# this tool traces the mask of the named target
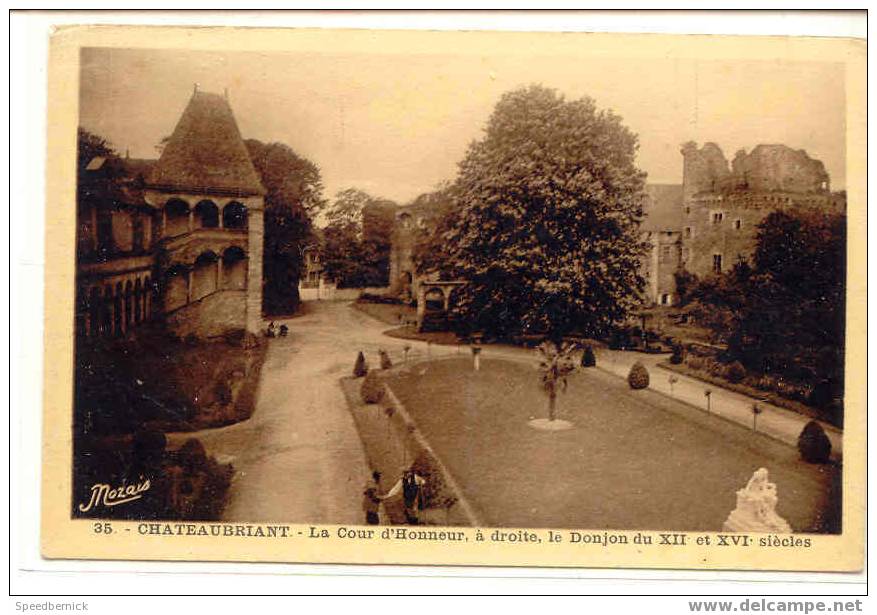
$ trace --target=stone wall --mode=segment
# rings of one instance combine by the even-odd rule
[[[263,262],[264,240],[264,205],[262,197],[251,197],[244,202],[249,211],[248,228],[248,243],[247,254],[248,258],[246,313],[246,330],[257,335],[262,329]]]
[[[321,283],[318,288],[299,288],[300,301],[312,301],[316,300],[333,301],[354,301],[360,297],[363,293],[367,293],[377,295],[386,295],[390,294],[390,287],[382,287],[349,288],[339,289],[333,284],[327,284]]]
[[[652,231],[646,233],[644,239],[649,243],[650,248],[642,264],[641,274],[647,282],[646,289],[646,299],[648,303],[664,305],[671,305],[677,302],[675,283],[675,273],[681,265],[681,248],[680,233],[676,231]]]
[[[759,145],[747,155],[744,150],[738,151],[732,163],[732,173],[736,183],[735,187],[760,192],[779,191],[801,193],[812,193],[827,192],[829,188],[829,177],[821,161],[810,158],[804,150],[795,150],[783,145]]]
[[[687,142],[681,150],[683,157],[683,198],[686,199],[700,192],[711,192],[717,190],[728,178],[730,174],[727,161],[721,149],[714,143],[706,143],[700,150],[694,142]]]
[[[687,270],[701,277],[720,271],[729,271],[739,259],[750,259],[756,246],[757,227],[765,217],[774,211],[784,209],[804,209],[839,212],[845,211],[845,197],[830,192],[828,175],[822,162],[809,157],[804,150],[795,150],[784,145],[759,145],[749,153],[738,151],[730,168],[719,147],[711,142],[698,149],[695,143],[687,143],[682,150],[684,161],[683,184],[683,205],[681,262]]]
[[[205,338],[222,335],[230,331],[246,328],[246,313],[247,295],[246,291],[224,290],[219,291],[193,302],[165,315],[165,320],[169,329],[176,335],[180,337],[185,337],[189,335]]]

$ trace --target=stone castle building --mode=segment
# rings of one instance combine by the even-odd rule
[[[822,162],[809,157],[804,150],[795,150],[784,145],[759,145],[750,152],[738,151],[729,165],[719,147],[709,142],[699,149],[693,142],[682,147],[683,163],[682,211],[680,266],[700,277],[729,270],[738,260],[749,260],[754,252],[758,225],[769,213],[781,209],[845,212],[845,195],[831,192],[829,177]]]
[[[433,227],[440,210],[432,200],[420,199],[410,204],[398,207],[394,213],[394,223],[391,236],[391,246],[389,276],[389,290],[391,294],[410,300],[417,297],[420,279],[414,264],[414,249],[423,230]]]
[[[84,337],[122,336],[143,322],[160,316],[177,335],[215,336],[239,328],[255,333],[261,329],[264,189],[242,139],[226,96],[200,91],[196,89],[157,161],[98,157],[89,162],[79,178],[77,246],[77,334]]]
[[[749,260],[754,252],[758,225],[770,213],[779,209],[813,209],[830,212],[845,212],[845,194],[831,192],[829,177],[822,162],[811,158],[804,150],[796,150],[784,145],[759,145],[750,152],[738,151],[730,164],[716,143],[707,143],[700,148],[692,142],[682,146],[683,166],[683,184],[647,184],[645,188],[644,217],[642,225],[643,240],[650,246],[641,266],[641,274],[647,282],[643,300],[648,305],[672,305],[678,302],[675,273],[683,269],[701,278],[726,271],[741,259]],[[417,201],[396,210],[391,253],[390,288],[392,293],[419,299],[426,279],[416,274],[412,256],[421,228],[432,228],[433,220],[441,213],[441,203]]]

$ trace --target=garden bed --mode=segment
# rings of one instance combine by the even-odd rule
[[[712,385],[742,394],[757,399],[762,399],[776,406],[784,408],[810,418],[825,421],[842,430],[842,420],[830,413],[822,411],[797,401],[786,398],[774,392],[768,391],[750,386],[744,383],[733,383],[728,380],[691,367],[685,364],[674,364],[667,361],[657,364],[660,368],[670,371],[676,372]]]
[[[341,384],[362,443],[371,470],[380,472],[382,479],[380,487],[382,492],[387,492],[406,469],[413,467],[417,473],[427,479],[425,489],[425,509],[419,514],[420,524],[431,525],[460,526],[470,525],[470,520],[459,503],[457,494],[444,474],[441,465],[421,443],[415,435],[416,426],[407,419],[405,412],[389,397],[376,404],[365,404],[359,396],[363,378],[342,378]],[[383,501],[383,506],[390,524],[407,524],[400,498]]]
[[[263,340],[242,333],[207,341],[194,339],[181,340],[168,334],[158,327],[140,330],[136,339],[101,342],[76,349],[76,393],[77,425],[84,434],[102,435],[131,433],[140,429],[169,432],[192,431],[226,425],[248,418],[253,411],[255,388],[267,348]]]
[[[485,524],[493,526],[718,531],[736,503],[736,491],[744,486],[757,468],[767,467],[779,493],[778,512],[798,531],[836,532],[840,530],[840,468],[833,465],[813,465],[803,462],[794,448],[649,390],[631,391],[624,380],[600,370],[583,370],[571,376],[568,391],[558,399],[559,418],[572,422],[574,428],[564,431],[538,431],[529,426],[530,419],[546,416],[546,399],[541,390],[537,371],[519,363],[486,359],[477,373],[468,359],[451,359],[418,364],[418,368],[390,374],[388,382]]]

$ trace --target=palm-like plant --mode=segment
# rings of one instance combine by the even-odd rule
[[[545,341],[537,347],[540,354],[540,368],[542,386],[549,398],[549,421],[554,421],[556,417],[555,409],[558,390],[565,391],[567,387],[567,376],[575,370],[575,362],[572,356],[577,347],[573,344],[565,342],[556,344],[549,341]]]

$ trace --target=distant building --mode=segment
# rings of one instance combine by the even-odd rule
[[[434,228],[448,203],[438,200],[432,193],[419,197],[410,204],[396,208],[394,214],[394,222],[391,237],[389,284],[390,293],[411,300],[417,297],[419,284],[423,277],[417,273],[414,260],[414,251],[419,239],[427,229]]]
[[[87,337],[123,335],[142,322],[160,315],[178,335],[212,336],[234,328],[257,332],[261,327],[264,190],[240,134],[227,98],[196,89],[158,160],[96,158],[89,162],[79,179],[77,254],[77,334]]]
[[[750,260],[756,246],[757,227],[768,214],[779,209],[843,212],[846,206],[845,195],[830,192],[829,177],[822,162],[809,157],[804,150],[795,150],[784,145],[759,145],[748,154],[742,150],[738,151],[730,166],[717,145],[709,142],[699,149],[693,142],[683,145],[683,191],[681,233],[681,264],[688,271],[700,277],[729,270],[738,260]]]
[[[681,266],[681,233],[683,189],[679,184],[648,184],[645,188],[644,218],[642,228],[643,238],[650,246],[646,256],[643,260],[641,273],[646,281],[645,297],[647,302],[660,305],[671,305],[677,301],[675,281],[675,273]]]
[[[699,149],[693,142],[683,146],[683,184],[646,184],[643,208],[642,239],[650,246],[639,270],[646,283],[642,299],[648,305],[675,305],[679,300],[676,285],[676,273],[683,269],[702,277],[726,271],[741,259],[751,259],[755,247],[758,225],[770,213],[779,209],[817,209],[821,211],[844,212],[846,205],[845,194],[831,192],[829,178],[822,162],[810,158],[804,150],[794,150],[784,145],[759,145],[748,154],[740,150],[730,165],[717,145],[709,142]],[[438,279],[434,276],[417,276],[412,255],[422,230],[432,228],[446,203],[422,198],[409,205],[396,210],[391,253],[390,274],[391,293],[411,298],[419,297],[422,284]]]

